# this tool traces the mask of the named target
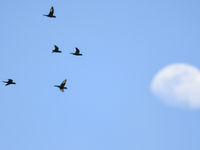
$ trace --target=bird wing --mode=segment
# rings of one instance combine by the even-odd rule
[[[49,15],[53,15],[54,13],[54,8],[52,6],[49,13]]]
[[[7,84],[5,86],[11,85],[9,83],[5,83]]]
[[[54,46],[56,51],[57,50],[59,49],[58,46],[54,45],[56,46]]]
[[[13,82],[13,80],[12,79],[8,79],[9,82]]]
[[[66,79],[61,83],[60,87],[64,87],[67,81]]]
[[[76,49],[76,53],[79,54],[80,52],[81,51],[77,48],[74,49]]]

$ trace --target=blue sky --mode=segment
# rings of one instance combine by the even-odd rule
[[[190,110],[170,107],[161,102],[151,93],[150,86],[152,79],[159,70],[172,63],[187,63],[200,68],[199,58],[200,36],[199,6],[200,2],[196,0],[165,0],[161,1],[155,0],[150,1],[146,0],[137,1],[133,0],[108,0],[95,1],[89,0],[81,1],[77,0],[61,1],[37,0],[33,1],[17,0],[19,1],[1,0],[0,47],[1,51],[0,60],[1,73],[0,80],[13,78],[17,85],[5,87],[1,82],[0,91],[0,149],[7,150],[67,150],[131,150],[135,149],[142,150],[199,150],[200,146],[199,140],[200,136],[199,110]],[[53,86],[62,82],[66,77],[67,81],[68,90],[63,93]],[[76,46],[83,52],[83,57],[76,57],[69,54]],[[56,18],[48,18],[41,15],[48,13],[51,6],[54,6]],[[64,53],[60,54],[50,53],[56,43]]]

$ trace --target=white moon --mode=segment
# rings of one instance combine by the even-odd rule
[[[162,100],[167,103],[174,106],[178,106],[190,108],[200,108],[200,70],[199,70],[193,66],[185,64],[172,64],[168,66],[167,66],[159,71],[152,80],[151,87],[152,92]]]

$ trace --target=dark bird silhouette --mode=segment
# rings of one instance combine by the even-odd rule
[[[4,85],[7,86],[11,84],[16,84],[15,81],[14,83],[12,79],[8,79],[8,81],[2,81],[7,84]]]
[[[63,51],[60,51],[58,46],[54,45],[55,49],[51,51],[53,52],[51,53],[61,53]]]
[[[64,92],[64,89],[67,89],[67,87],[65,87],[65,85],[67,81],[66,79],[59,85],[54,85],[54,86],[59,88],[60,90],[60,91]]]
[[[48,15],[43,15],[45,16],[53,18],[55,18],[57,17],[53,15],[54,13],[54,8],[52,6]]]
[[[82,54],[81,54],[79,49],[78,48],[74,48],[76,49],[76,52],[74,53],[69,53],[77,56],[82,56]]]

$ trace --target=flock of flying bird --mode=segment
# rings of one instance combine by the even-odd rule
[[[68,88],[66,87],[65,86],[65,85],[67,81],[66,79],[59,85],[55,85],[55,87],[57,87],[63,92],[65,91],[63,90]],[[52,6],[48,15],[43,15],[51,18],[56,18],[56,16],[54,16],[54,9]],[[7,86],[12,84],[16,84],[12,79],[8,79],[8,81],[2,81],[6,84],[4,85]],[[56,48],[53,50],[52,49],[52,53],[62,53],[62,52],[57,45],[53,46]],[[78,56],[82,56],[82,54],[81,54],[79,49],[76,47],[75,50],[76,50],[74,53],[70,53],[70,54]]]

